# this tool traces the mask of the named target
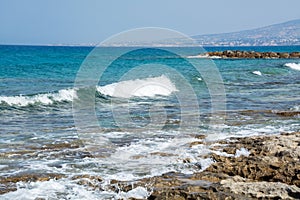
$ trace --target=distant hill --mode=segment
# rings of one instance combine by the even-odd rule
[[[260,28],[236,32],[227,33],[219,34],[213,34],[193,36],[194,39],[198,41],[201,45],[206,46],[269,46],[292,45],[300,45],[300,19],[295,20],[282,23],[268,26]]]

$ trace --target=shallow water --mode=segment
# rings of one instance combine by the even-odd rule
[[[2,177],[24,174],[56,173],[66,175],[62,179],[31,183],[17,182],[18,190],[0,195],[0,199],[34,199],[38,197],[58,199],[99,199],[138,196],[147,196],[151,190],[151,185],[128,192],[111,190],[111,179],[133,181],[140,178],[158,175],[172,171],[188,174],[203,170],[214,161],[203,157],[211,151],[209,147],[214,143],[205,144],[199,135],[205,134],[212,140],[225,138],[299,131],[300,73],[297,67],[300,59],[249,59],[229,60],[217,59],[213,61],[220,73],[222,80],[216,86],[225,86],[226,109],[214,110],[220,90],[213,91],[207,86],[216,80],[209,80],[210,76],[205,77],[191,66],[191,62],[198,65],[205,71],[208,67],[206,59],[186,59],[190,55],[195,55],[199,52],[197,48],[181,48],[176,50],[187,57],[180,57],[173,54],[174,48],[169,52],[156,49],[141,49],[122,56],[108,68],[94,87],[86,87],[84,83],[74,84],[77,73],[92,49],[85,47],[44,47],[22,46],[1,46],[0,77],[0,173]],[[103,181],[95,183],[100,190],[94,190],[85,185],[80,185],[71,177],[84,174],[100,176]],[[111,58],[120,48],[105,48],[101,59],[89,57],[92,61],[100,64]],[[255,47],[261,51],[300,51],[300,47]],[[94,107],[94,113],[89,109],[90,101]],[[211,48],[207,51],[220,50],[220,48]],[[87,98],[91,93],[93,98]]]

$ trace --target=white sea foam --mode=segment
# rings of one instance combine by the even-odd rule
[[[252,73],[256,75],[262,76],[262,73],[259,71],[253,71]]]
[[[121,192],[117,195],[117,199],[127,199],[131,198],[140,199],[145,199],[150,196],[150,192],[148,192],[146,188],[142,187],[138,186],[140,187],[137,187],[127,192]]]
[[[235,155],[226,153],[226,152],[211,150],[211,152],[221,156],[228,157],[236,157],[245,156],[249,156],[250,154],[250,152],[246,149],[242,147],[242,148],[236,150],[236,151]]]
[[[17,184],[18,188],[16,191],[10,192],[0,196],[1,199],[6,200],[12,200],[10,199],[19,200],[34,200],[38,198],[45,199],[62,199],[63,197],[67,199],[79,200],[84,199],[96,199],[94,200],[106,199],[107,195],[111,199],[118,194],[111,193],[107,192],[96,192],[87,190],[85,187],[72,182],[68,179],[55,180],[51,179],[52,180],[42,182],[36,181],[38,182],[31,182],[27,183],[19,182]]]
[[[293,111],[300,111],[300,105],[297,105],[292,108],[290,109]]]
[[[159,95],[164,96],[168,96],[173,92],[177,91],[175,85],[171,82],[169,78],[163,75],[162,76],[150,78],[124,81],[119,82],[103,86],[98,86],[97,88],[98,92],[108,96],[115,97],[129,98],[132,97],[153,97]]]
[[[187,58],[209,58],[209,55],[205,54],[204,55],[200,54],[198,55],[187,56]]]
[[[21,96],[0,96],[0,103],[5,103],[11,106],[15,105],[18,106],[26,106],[31,105],[36,103],[40,103],[45,105],[49,105],[54,103],[55,102],[72,101],[74,97],[75,98],[77,97],[76,94],[76,90],[74,89],[62,89],[55,93],[39,94],[38,94],[31,96],[25,96],[19,95]]]
[[[168,96],[177,90],[175,86],[166,76],[162,75],[162,76],[151,78],[123,81],[103,86],[97,86],[97,91],[105,95],[113,97],[120,97],[124,98],[137,97],[153,97],[159,95],[164,96]],[[21,95],[17,96],[0,96],[0,104],[5,103],[11,106],[21,106],[21,107],[35,104],[37,103],[45,105],[50,105],[56,102],[72,102],[74,98],[77,98],[77,89],[62,89],[57,92],[41,94],[38,94],[30,96],[25,96]]]
[[[249,156],[250,154],[250,153],[247,149],[243,148],[236,150],[235,157],[245,156]]]
[[[187,56],[187,58],[206,58],[215,59],[219,59],[223,57],[217,56],[210,56],[207,54],[201,54],[197,55]]]
[[[218,56],[209,56],[209,58],[214,59],[219,59],[223,57]]]
[[[287,63],[283,65],[287,67],[288,67],[295,70],[299,70],[300,72],[300,63]]]
[[[110,181],[114,179],[121,181],[133,181],[142,178],[157,176],[172,171],[190,174],[204,170],[215,161],[211,158],[205,158],[204,156],[213,153],[225,156],[236,157],[243,156],[248,156],[250,152],[244,148],[238,149],[235,154],[227,154],[221,151],[215,151],[205,144],[201,144],[190,146],[192,142],[200,140],[193,137],[188,137],[162,138],[153,136],[152,138],[145,138],[130,142],[129,144],[116,147],[109,157],[91,158],[86,158],[76,161],[76,168],[73,173],[88,174],[98,174],[103,180],[98,186],[105,191],[99,190],[93,191],[86,187],[76,184],[74,180],[67,178],[42,182],[28,183],[20,183],[17,191],[7,193],[0,197],[0,199],[34,199],[38,197],[48,199],[59,199],[60,195],[73,199],[126,199],[131,198],[146,199],[151,193],[151,186],[137,187],[129,191],[123,191],[120,187],[120,191],[116,193],[108,189],[111,186]],[[33,169],[50,171],[55,170],[54,173],[72,174],[72,168],[73,162],[69,163],[63,164],[61,168],[54,168],[51,170],[51,163],[57,162],[48,160],[40,166],[38,166],[39,163],[28,165],[28,169]],[[254,129],[249,127],[249,131],[261,133],[267,130],[273,131],[276,127],[263,127],[260,129]],[[154,133],[149,131],[146,136],[151,136],[151,134],[168,134],[164,131]],[[120,138],[124,132],[120,133],[115,133],[111,138]],[[104,171],[98,172],[99,165],[94,163],[100,163]],[[174,131],[173,135],[179,135],[180,132]],[[234,133],[230,136],[235,136],[236,131],[231,131]],[[126,133],[123,138],[125,138],[130,133]],[[248,136],[246,132],[244,136]],[[76,170],[80,168],[80,172]]]
[[[7,165],[0,165],[0,170],[6,168],[10,166]]]
[[[131,144],[119,147],[108,157],[101,160],[101,164],[110,168],[118,169],[118,173],[116,170],[113,174],[108,174],[108,173],[101,175],[103,179],[110,180],[115,179],[123,181],[129,181],[149,177],[158,176],[171,171],[175,171],[187,174],[191,174],[195,172],[201,171],[210,166],[214,161],[210,158],[202,158],[198,155],[207,155],[210,151],[206,145],[195,145],[191,148],[189,144],[197,139],[190,137],[176,137],[174,138],[163,138],[141,139],[136,142],[132,142]],[[143,176],[138,174],[143,171]],[[188,163],[185,161],[188,160]]]

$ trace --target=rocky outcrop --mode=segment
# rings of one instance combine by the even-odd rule
[[[227,51],[223,51],[209,52],[204,55],[205,56],[210,57],[229,58],[233,58],[238,59],[236,58],[254,59],[261,58],[265,59],[278,58],[282,59],[295,58],[300,58],[300,52],[290,52],[292,53],[284,52],[260,52],[250,51],[230,50],[225,50]]]
[[[224,173],[233,176],[237,175],[252,180],[259,181],[280,182],[300,187],[300,133],[297,134],[289,134],[264,138],[260,137],[250,138],[245,138],[238,140],[238,142],[230,144],[225,148],[223,150],[228,153],[234,152],[236,148],[241,148],[241,147],[249,149],[251,153],[249,157],[224,157],[217,155],[211,155],[217,161],[206,170],[211,172],[220,173]]]
[[[300,198],[300,190],[297,186],[293,185],[289,185],[279,182],[268,182],[264,181],[260,182],[252,182],[242,178],[238,176],[236,176],[236,177],[220,181],[222,187],[227,188],[233,193],[241,196],[245,196],[252,197],[256,199],[266,198],[273,199],[291,199]]]
[[[139,186],[149,185],[153,190],[148,199],[173,199],[177,200],[190,199],[300,199],[300,133],[292,133],[273,136],[268,136],[244,138],[233,138],[230,140],[220,141],[220,146],[212,146],[213,149],[225,152],[229,155],[235,155],[238,149],[243,148],[250,150],[250,156],[222,156],[215,154],[206,155],[215,159],[215,163],[202,172],[190,175],[186,175],[178,173],[169,173],[161,176],[140,180],[135,183],[117,182],[115,187],[124,191],[129,191]]]

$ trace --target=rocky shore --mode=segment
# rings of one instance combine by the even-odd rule
[[[251,51],[247,51],[233,50],[235,51],[229,50],[225,50],[227,51],[223,51],[209,52],[201,56],[206,57],[226,58],[235,58],[235,59],[239,58],[252,59],[256,58],[269,59],[281,59],[296,58],[300,58],[300,52],[290,52],[292,53],[286,52],[261,52]]]
[[[286,133],[280,135],[266,136],[260,136],[244,138],[232,138],[214,143],[205,142],[204,136],[194,136],[204,140],[189,144],[189,146],[208,144],[213,153],[210,153],[204,156],[212,158],[215,162],[203,171],[189,175],[172,172],[160,176],[142,179],[131,182],[113,180],[103,188],[101,177],[88,175],[79,175],[67,178],[71,181],[88,188],[91,190],[110,191],[117,193],[129,193],[140,188],[147,188],[149,193],[147,199],[154,200],[173,199],[171,200],[198,199],[293,199],[300,199],[300,132]],[[16,183],[20,181],[25,182],[48,181],[51,179],[61,179],[67,176],[63,174],[48,173],[44,174],[18,174],[8,177],[0,177],[0,194],[16,190]],[[238,153],[242,149],[247,151],[248,155]],[[183,158],[183,162],[191,164],[189,160]],[[200,170],[202,166],[196,165]]]
[[[296,133],[285,134],[274,136],[267,136],[244,138],[221,141],[219,146],[212,147],[223,152],[228,156],[221,156],[216,154],[206,155],[215,159],[215,163],[202,172],[196,173],[188,176],[183,174],[175,173],[169,173],[162,176],[141,180],[135,186],[141,186],[147,183],[152,183],[153,191],[148,199],[173,199],[177,200],[192,199],[288,199],[300,199],[300,132]],[[244,148],[250,151],[249,156],[241,156],[239,157],[227,155],[235,155],[239,148]],[[132,185],[120,182],[118,187],[132,189]]]

